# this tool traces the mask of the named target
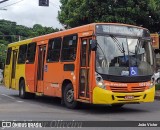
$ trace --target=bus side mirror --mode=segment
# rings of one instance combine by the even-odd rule
[[[91,45],[91,49],[92,51],[96,51],[97,47],[97,40],[92,40]]]

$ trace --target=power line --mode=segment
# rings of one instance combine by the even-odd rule
[[[7,0],[4,0],[0,1],[0,3],[3,3],[9,1]]]
[[[19,3],[25,0],[21,0],[19,1],[18,1],[14,3],[7,5],[3,7],[0,7],[0,9],[4,9],[3,8],[11,6]],[[58,5],[50,1],[49,3],[53,6],[57,8],[58,10],[59,8],[58,9],[59,6]],[[7,0],[2,0],[5,1],[9,1]],[[1,0],[0,4],[2,2]]]
[[[60,7],[52,2],[49,2],[50,4],[58,9],[60,9],[57,7]]]
[[[4,8],[2,9],[0,9],[1,10],[6,10],[4,11],[8,10]]]
[[[59,7],[60,6],[50,1],[48,2],[53,4],[52,5]]]
[[[10,4],[0,8],[0,9],[4,9],[3,8],[11,6],[19,3],[25,0],[21,0],[19,1],[18,1],[14,3]]]
[[[13,36],[20,36],[18,35],[0,35],[0,36],[4,37]]]

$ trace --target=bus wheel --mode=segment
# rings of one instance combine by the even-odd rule
[[[74,101],[74,93],[73,86],[70,82],[65,88],[63,94],[63,99],[64,103],[66,106],[67,107],[71,109],[73,109],[77,107],[77,103],[78,102]]]
[[[19,97],[23,99],[25,99],[27,97],[27,93],[25,91],[25,84],[24,80],[21,80],[19,86]]]

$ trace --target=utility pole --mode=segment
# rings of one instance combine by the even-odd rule
[[[2,0],[1,2],[0,0],[0,4],[8,1],[9,0]],[[5,10],[6,11],[8,9],[2,8],[0,10]]]
[[[21,41],[21,35],[18,36],[19,41]]]
[[[4,9],[0,9],[1,10],[7,11],[6,10],[8,9],[2,8]]]

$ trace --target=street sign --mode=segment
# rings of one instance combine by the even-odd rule
[[[39,6],[49,6],[49,0],[39,0]]]

